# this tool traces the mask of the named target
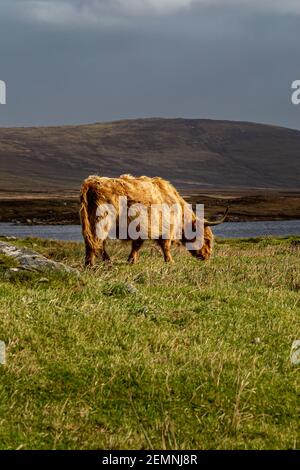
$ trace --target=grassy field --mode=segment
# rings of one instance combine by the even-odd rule
[[[0,339],[7,343],[7,364],[0,367],[0,449],[7,449],[266,449],[299,449],[299,367],[292,365],[289,357],[293,340],[300,339],[300,256],[299,239],[266,239],[221,240],[210,263],[199,263],[178,247],[174,249],[175,265],[166,265],[154,244],[144,248],[138,265],[128,266],[125,261],[129,246],[114,242],[110,248],[114,261],[112,266],[99,265],[95,271],[82,271],[83,246],[79,244],[44,241],[32,239],[13,243],[30,247],[53,259],[65,262],[82,270],[81,275],[51,274],[44,275],[25,272],[7,273],[7,265],[14,265],[3,256],[0,260]]]

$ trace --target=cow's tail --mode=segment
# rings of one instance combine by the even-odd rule
[[[80,197],[80,215],[82,228],[82,232],[86,245],[93,250],[97,248],[96,239],[94,233],[94,227],[95,221],[93,221],[94,213],[93,206],[92,208],[93,203],[89,197],[93,190],[90,183],[87,178],[84,182],[81,188]]]

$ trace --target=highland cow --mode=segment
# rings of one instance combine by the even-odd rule
[[[197,260],[206,260],[211,256],[213,247],[213,235],[210,226],[223,223],[227,217],[228,209],[220,221],[212,222],[202,219],[202,236],[196,235],[199,219],[190,206],[180,195],[171,183],[159,177],[150,178],[145,176],[135,177],[128,175],[122,175],[118,178],[113,178],[94,176],[88,177],[82,184],[80,198],[80,214],[82,226],[82,231],[85,242],[86,252],[85,262],[86,266],[93,266],[97,256],[101,256],[103,261],[110,261],[105,245],[107,238],[129,239],[133,243],[128,259],[129,263],[136,263],[140,249],[146,239],[155,240],[160,247],[166,262],[173,262],[170,249],[173,241],[178,240]],[[158,216],[153,217],[153,207],[161,209]],[[135,223],[135,233],[130,232],[130,223]],[[169,219],[164,215],[167,208],[173,208],[169,212]],[[121,209],[120,201],[125,200],[125,209]],[[192,227],[193,233],[186,230],[188,224]],[[123,223],[123,212],[125,216],[125,227]],[[114,237],[109,236],[113,231]]]

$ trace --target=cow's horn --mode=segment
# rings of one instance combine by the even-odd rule
[[[211,226],[215,226],[224,223],[227,218],[229,210],[227,207],[225,214],[223,215],[222,219],[215,221],[204,220],[204,226],[206,227]]]

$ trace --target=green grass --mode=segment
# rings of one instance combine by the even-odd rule
[[[145,246],[138,265],[128,266],[125,261],[129,248],[126,244],[112,242],[109,250],[113,257],[113,266],[100,264],[95,271],[82,271],[83,248],[81,244],[45,241],[34,239],[15,242],[20,246],[30,247],[56,260],[63,261],[82,270],[81,277],[63,274],[5,273],[5,257],[0,258],[0,339],[7,343],[7,364],[0,367],[0,449],[7,449],[232,449],[286,449],[299,448],[299,367],[291,365],[289,357],[293,340],[300,339],[300,248],[291,238],[277,239],[221,240],[210,263],[197,262],[183,250],[173,249],[175,265],[166,265],[154,245]]]

